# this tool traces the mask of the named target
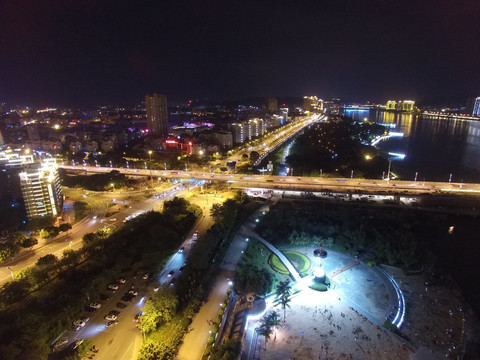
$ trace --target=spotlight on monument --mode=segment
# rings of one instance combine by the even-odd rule
[[[318,248],[314,250],[315,263],[313,271],[314,276],[311,287],[315,289],[323,289],[320,291],[325,291],[330,283],[326,276],[325,272],[323,268],[323,263],[324,259],[326,259],[328,254],[326,250],[324,250],[321,243]]]

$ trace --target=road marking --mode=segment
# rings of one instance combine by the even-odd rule
[[[123,359],[126,354],[130,349],[132,347],[133,343],[131,343],[124,353],[120,359],[121,360]],[[136,340],[135,341],[136,343]]]

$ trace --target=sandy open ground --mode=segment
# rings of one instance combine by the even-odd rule
[[[410,359],[411,351],[402,345],[402,341],[373,324],[339,299],[338,294],[333,290],[323,293],[318,292],[307,288],[293,298],[287,311],[286,321],[277,331],[276,338],[272,335],[264,351],[265,344],[263,336],[259,336],[257,340],[257,357],[263,360],[276,359],[280,360],[293,359],[301,360],[324,359],[394,359]],[[276,308],[283,320],[283,310],[279,307]]]

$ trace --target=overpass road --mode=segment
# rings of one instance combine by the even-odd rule
[[[410,194],[445,194],[468,195],[480,195],[480,184],[474,183],[430,182],[390,180],[379,180],[347,178],[302,177],[292,176],[255,175],[235,174],[221,174],[209,172],[195,171],[132,169],[119,168],[84,166],[60,166],[68,171],[77,171],[89,173],[103,173],[115,170],[130,176],[151,176],[164,179],[175,178],[204,180],[229,183],[234,188],[254,188],[311,191],[361,192],[369,193]]]

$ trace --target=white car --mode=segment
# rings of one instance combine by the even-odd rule
[[[99,309],[101,308],[101,304],[97,303],[91,303],[89,306],[90,308]]]
[[[121,284],[125,284],[126,282],[127,281],[123,278],[121,278],[117,280],[117,283]]]
[[[109,286],[108,284],[108,289],[115,291],[118,290],[119,287],[117,286],[119,285],[111,284]]]
[[[109,314],[105,316],[105,320],[112,321],[113,321],[117,320],[117,315],[111,314]]]
[[[74,326],[78,328],[84,327],[86,324],[86,322],[82,320],[78,319],[80,320],[75,320],[73,323]]]
[[[138,292],[132,289],[128,291],[128,294],[130,294],[136,297],[138,294]]]

